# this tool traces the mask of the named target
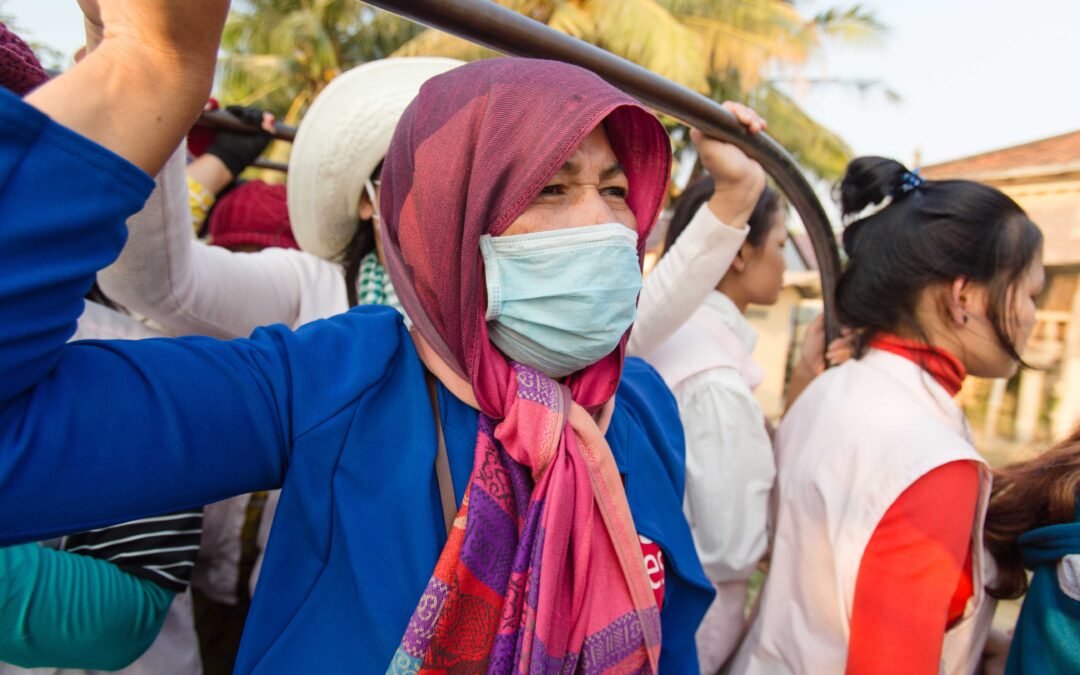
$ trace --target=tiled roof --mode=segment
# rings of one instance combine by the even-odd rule
[[[994,173],[1041,167],[1059,166],[1080,163],[1080,131],[1075,131],[1066,134],[978,154],[929,166],[923,167],[921,171],[926,177],[937,179],[957,177],[969,177]]]

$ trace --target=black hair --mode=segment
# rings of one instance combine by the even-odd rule
[[[94,302],[117,312],[126,313],[126,310],[117,304],[110,298],[106,295],[97,282],[95,281],[90,289],[84,296],[86,300]]]
[[[711,176],[705,176],[685,190],[676,203],[666,234],[664,252],[670,250],[677,238],[687,226],[702,205],[710,199],[714,191],[714,182]],[[748,222],[749,230],[746,241],[756,248],[764,243],[775,221],[775,215],[784,208],[783,200],[776,191],[766,186],[758,200]]]
[[[925,330],[917,323],[915,312],[920,292],[931,284],[962,278],[985,285],[989,291],[988,316],[1003,349],[1016,361],[1023,363],[1014,344],[1010,322],[1011,291],[1042,249],[1042,233],[1018,204],[999,190],[970,180],[920,180],[898,161],[873,156],[856,158],[849,165],[838,189],[841,209],[846,219],[888,199],[892,200],[883,208],[851,223],[843,232],[843,245],[849,259],[836,287],[837,318],[860,335],[855,353],[861,354],[875,334],[905,329],[925,338]]]
[[[365,219],[359,218],[358,226],[350,241],[338,255],[343,268],[349,308],[359,305],[358,290],[358,281],[361,265],[363,258],[376,248],[375,239],[375,225],[374,218]],[[381,160],[372,173],[371,179],[375,180],[380,176],[382,167]]]

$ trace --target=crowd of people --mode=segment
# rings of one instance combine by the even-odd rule
[[[389,58],[343,72],[316,98],[297,131],[284,186],[241,178],[266,148],[275,119],[261,110],[225,108],[262,133],[214,132],[192,125],[207,103],[228,0],[82,0],[88,43],[76,66],[51,79],[19,38],[0,26],[0,372],[0,672],[120,670],[127,673],[629,672],[633,673],[1080,673],[1080,432],[1037,458],[993,472],[978,452],[956,396],[966,376],[1009,377],[1020,367],[1044,281],[1041,231],[1015,202],[995,189],[971,181],[928,181],[893,159],[858,157],[838,185],[846,263],[835,294],[843,336],[827,345],[822,319],[812,324],[790,375],[784,417],[774,428],[753,397],[768,364],[756,364],[748,307],[776,303],[783,285],[787,206],[756,163],[735,147],[692,130],[703,175],[668,205],[672,158],[669,134],[652,112],[585,69],[551,61],[503,58],[466,64],[443,58]],[[649,234],[667,207],[672,211],[661,258],[644,279],[641,266]],[[1025,597],[1014,633],[991,628],[997,599]],[[724,105],[752,135],[767,127],[757,112],[731,101]]]

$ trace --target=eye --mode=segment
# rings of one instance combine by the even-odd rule
[[[540,191],[540,196],[552,196],[563,195],[566,191],[566,187],[561,184],[549,184]]]
[[[626,187],[618,186],[609,186],[601,189],[601,193],[605,196],[625,200],[628,195],[628,190]]]

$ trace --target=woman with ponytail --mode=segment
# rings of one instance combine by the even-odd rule
[[[1006,669],[1007,674],[1080,673],[1080,522],[1076,505],[1080,497],[1080,430],[1079,426],[1069,437],[1038,457],[1006,467],[997,473],[986,521],[986,545],[998,565],[998,575],[988,592],[1000,599],[1018,598],[1027,593],[1016,627]],[[1029,568],[1033,573],[1030,582],[1027,573]]]
[[[985,592],[982,524],[990,491],[990,471],[973,446],[967,421],[954,399],[967,373],[981,377],[1009,377],[1021,362],[1020,355],[1035,323],[1035,297],[1044,285],[1040,231],[1017,204],[997,190],[971,181],[926,181],[894,160],[865,156],[851,162],[838,190],[846,226],[842,241],[849,260],[835,290],[839,319],[856,333],[855,358],[817,378],[788,412],[777,434],[778,504],[774,548],[758,614],[734,662],[733,673],[852,673],[959,674],[976,672],[995,606]]]

